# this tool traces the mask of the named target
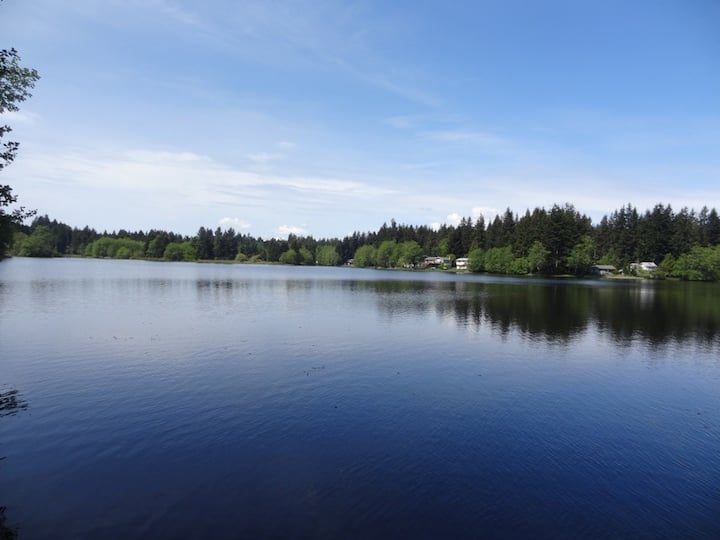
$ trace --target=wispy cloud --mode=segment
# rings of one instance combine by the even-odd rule
[[[154,227],[162,224],[151,220],[161,209],[167,220],[176,220],[174,208],[184,209],[185,219],[197,226],[214,213],[223,225],[245,228],[252,223],[264,222],[257,233],[266,235],[271,230],[267,221],[273,216],[286,214],[316,216],[339,212],[344,208],[364,208],[394,193],[392,189],[357,181],[317,176],[300,176],[265,174],[232,166],[192,152],[168,152],[143,150],[106,153],[79,152],[59,153],[29,149],[13,167],[11,182],[23,191],[23,201],[34,206],[61,209],[63,205],[81,209],[84,222],[108,223],[126,226],[129,205],[136,209],[145,208],[147,222]],[[84,209],[78,200],[71,200],[70,193],[81,199],[99,201],[89,206],[101,208],[101,201],[112,200],[114,210],[105,208],[103,217],[92,217],[93,208]],[[243,219],[231,216],[241,208]]]
[[[105,8],[108,9],[130,8],[134,13],[142,12],[144,17],[153,16],[160,19],[169,20],[187,26],[202,27],[202,19],[198,14],[193,12],[187,8],[179,5],[179,3],[172,0],[126,0],[122,2],[114,1],[106,2]],[[92,6],[97,10],[102,9],[102,6]]]
[[[417,122],[417,117],[411,116],[394,116],[383,119],[383,123],[391,127],[398,129],[410,129],[415,127]]]
[[[249,160],[258,164],[262,164],[264,165],[272,162],[279,161],[285,159],[284,154],[275,153],[259,152],[261,153],[248,154],[246,156]]]
[[[9,111],[0,115],[0,123],[4,124],[6,123],[11,125],[16,123],[21,124],[35,124],[40,119],[40,115],[28,110],[24,110],[22,111]]]
[[[200,192],[208,192],[212,189],[269,188],[282,188],[290,191],[330,195],[342,197],[360,197],[392,194],[394,190],[351,180],[318,177],[270,175],[241,169],[214,160],[209,157],[189,152],[173,152],[139,150],[107,155],[66,154],[33,161],[27,165],[33,172],[49,179],[60,177],[71,182],[101,188],[145,192],[160,192],[168,190],[194,197]]]
[[[168,0],[154,0],[146,8],[185,25],[192,25],[201,30],[194,37],[229,54],[238,56],[252,63],[340,75],[422,106],[437,108],[441,101],[419,83],[415,75],[399,71],[398,66],[387,61],[381,42],[398,30],[389,22],[370,13],[368,8],[359,4],[327,2],[316,2],[311,10],[304,4],[291,1],[266,2],[260,1],[231,2],[214,14],[193,12]]]
[[[510,140],[491,133],[480,131],[452,130],[446,130],[444,131],[433,131],[421,133],[426,138],[435,141],[453,143],[466,143],[488,147],[502,147],[510,145]]]
[[[139,3],[152,7],[159,11],[161,14],[185,25],[198,27],[202,25],[200,17],[196,14],[185,8],[179,6],[178,3],[170,0],[144,0]]]
[[[438,108],[442,105],[442,101],[419,87],[405,83],[401,83],[393,79],[387,75],[365,71],[355,67],[346,66],[346,70],[356,78],[365,82],[373,86],[394,94],[414,103],[434,109]]]

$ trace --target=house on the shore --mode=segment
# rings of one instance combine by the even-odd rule
[[[630,263],[630,270],[634,272],[640,271],[651,272],[655,271],[657,269],[657,265],[653,262],[641,262],[637,263]]]
[[[617,271],[616,267],[612,265],[593,265],[590,270],[591,270],[591,274],[596,275],[606,275],[616,273]]]
[[[462,258],[457,258],[455,261],[456,268],[459,270],[466,270],[468,269],[468,265],[469,259],[466,257],[460,257]]]
[[[453,261],[447,257],[431,256],[429,257],[425,257],[420,266],[428,268],[450,267]]]

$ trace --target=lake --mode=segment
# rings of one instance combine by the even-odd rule
[[[6,507],[6,524],[19,529],[18,539],[145,538],[720,538],[720,285],[634,281],[530,279],[355,269],[68,259],[13,259],[0,263],[0,505]]]

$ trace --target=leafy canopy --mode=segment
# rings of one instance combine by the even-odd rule
[[[1,49],[0,54],[0,114],[20,110],[18,105],[30,96],[30,90],[39,78],[38,71],[20,66],[20,57],[15,49]],[[29,212],[21,207],[8,214],[4,209],[17,201],[17,197],[13,195],[11,186],[0,184],[0,258],[4,257],[12,237],[12,227],[14,223],[19,223],[26,218],[32,216],[35,212]],[[20,144],[15,141],[5,141],[0,148],[0,171],[14,160]],[[9,125],[0,125],[0,140],[12,130]]]

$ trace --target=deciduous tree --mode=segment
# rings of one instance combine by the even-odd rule
[[[547,261],[548,256],[550,253],[540,241],[535,241],[530,247],[528,251],[527,260],[530,272],[537,273],[541,272]]]
[[[316,256],[317,260],[317,264],[323,266],[334,266],[338,265],[340,261],[340,257],[335,247],[331,245],[327,244],[318,247]]]
[[[15,49],[1,49],[0,54],[0,114],[19,110],[18,104],[31,96],[30,90],[39,78],[38,71],[20,66],[20,57]],[[31,211],[27,211],[21,207],[8,213],[7,208],[17,201],[17,196],[13,195],[10,185],[0,185],[0,258],[4,257],[12,237],[12,230],[13,224],[18,223],[35,213]],[[0,171],[14,160],[20,144],[15,141],[5,141],[0,148]],[[0,140],[12,130],[9,125],[0,125]]]

